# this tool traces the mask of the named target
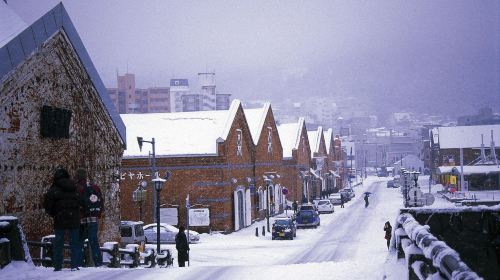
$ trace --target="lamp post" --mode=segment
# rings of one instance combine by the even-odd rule
[[[156,178],[152,180],[154,187],[156,191],[156,212],[157,220],[156,218],[157,226],[157,254],[161,253],[160,252],[160,193],[163,188],[163,185],[166,180],[157,176]]]
[[[137,137],[137,139],[140,151],[142,151],[143,142],[144,143],[150,143],[152,146],[152,173],[153,175],[151,176],[157,176],[156,164],[155,153],[155,138],[151,138],[153,139],[151,141],[145,140],[144,141],[143,137]],[[156,205],[156,201],[157,201],[156,197],[153,197],[153,211],[155,211]],[[155,222],[158,218],[158,216],[153,216]],[[153,196],[155,196],[157,192],[153,192]]]
[[[132,197],[133,201],[139,204],[140,212],[140,221],[143,221],[143,208],[142,210],[143,203],[146,199],[146,192],[147,182],[145,181],[140,181],[138,188],[133,192],[133,196]]]

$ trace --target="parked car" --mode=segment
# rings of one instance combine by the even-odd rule
[[[169,224],[165,223],[160,223],[160,243],[175,243],[175,237],[179,230],[175,227]],[[143,227],[144,230],[145,240],[146,243],[157,243],[157,223],[152,223],[154,224],[149,224]],[[198,232],[189,229],[189,237],[190,241],[195,243],[199,241],[200,237]],[[187,235],[187,230],[186,233]]]
[[[298,209],[299,211],[302,210],[311,210],[318,211],[316,205],[311,203],[304,203],[300,205]]]
[[[288,239],[293,240],[294,237],[296,237],[296,225],[293,219],[291,218],[277,218],[272,225],[272,240],[279,239]]]
[[[333,205],[340,205],[341,203],[341,194],[339,191],[338,193],[334,193],[330,194],[328,198]]]
[[[348,200],[349,200],[355,197],[355,193],[353,189],[351,188],[346,188],[339,191],[342,193],[344,193],[344,195],[347,195]]]
[[[394,180],[390,180],[388,181],[387,182],[387,188],[397,188],[396,184],[395,184]]]
[[[143,222],[133,221],[121,221],[120,226],[120,236],[121,234],[120,240],[121,244],[125,245],[126,244],[140,244],[145,241],[145,238],[143,228]]]
[[[334,211],[334,206],[331,202],[331,201],[327,199],[322,199],[324,200],[319,200],[317,204],[317,208],[319,213],[333,213]]]
[[[314,210],[301,210],[297,212],[296,217],[297,228],[302,227],[313,227],[315,228],[320,225],[320,218],[318,213]]]

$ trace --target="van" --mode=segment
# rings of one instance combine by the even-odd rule
[[[120,226],[120,236],[121,236],[120,240],[121,244],[125,245],[128,244],[137,244],[141,245],[145,240],[143,227],[144,223],[139,221],[121,221]]]

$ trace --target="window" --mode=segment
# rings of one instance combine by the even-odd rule
[[[70,110],[64,109],[48,106],[43,106],[41,114],[41,136],[49,138],[69,138],[69,124],[70,126],[72,112]]]
[[[128,226],[125,226],[120,228],[121,237],[131,237],[132,235],[132,228]]]
[[[267,151],[268,153],[272,153],[272,129],[271,127],[267,127],[268,129],[268,133],[267,142],[268,140]]]
[[[242,133],[241,129],[237,129],[236,132],[237,130],[237,154],[238,156],[242,156]]]

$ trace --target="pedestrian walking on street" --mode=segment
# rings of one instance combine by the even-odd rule
[[[364,198],[365,204],[365,208],[367,208],[369,204],[369,199],[368,201],[369,194],[367,193],[366,192]]]
[[[343,208],[344,208],[344,195],[342,192],[340,195],[340,204],[341,202],[340,207]]]
[[[292,207],[295,215],[297,212],[298,206],[298,202],[296,201],[295,200],[292,204]]]
[[[78,195],[75,183],[71,180],[68,172],[65,169],[61,168],[55,171],[53,178],[53,182],[50,188],[44,197],[43,205],[45,210],[54,220],[54,228],[55,236],[53,246],[53,261],[54,271],[61,271],[63,266],[63,260],[64,238],[66,232],[68,233],[71,252],[71,270],[79,270],[80,260],[81,259],[79,247],[79,236],[80,212],[81,202]]]
[[[387,242],[387,247],[389,250],[390,245],[390,241],[392,233],[392,227],[389,221],[387,221],[384,226],[385,236],[385,238]]]
[[[185,262],[190,260],[189,259],[189,250],[190,250],[186,235],[184,226],[179,226],[179,231],[175,238],[176,246],[176,248],[178,252],[178,263],[179,267],[185,267]]]
[[[80,240],[80,250],[83,250],[83,246],[85,239],[88,239],[91,251],[91,256],[94,266],[98,267],[102,265],[102,255],[100,250],[100,246],[98,238],[98,227],[101,214],[104,209],[104,203],[101,189],[96,185],[90,182],[87,177],[87,173],[85,169],[78,169],[75,174],[75,178],[77,182],[77,187],[83,207],[81,208],[80,233],[81,233]],[[80,260],[81,263],[84,260]]]

